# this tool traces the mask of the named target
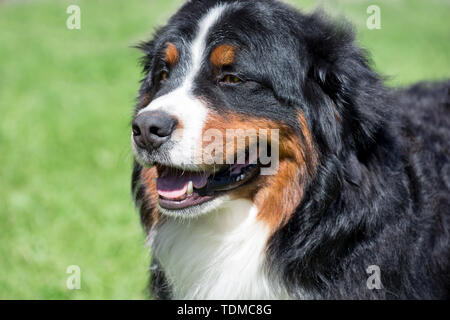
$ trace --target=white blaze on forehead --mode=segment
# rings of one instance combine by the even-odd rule
[[[226,6],[222,4],[213,8],[201,19],[199,23],[197,36],[194,40],[191,45],[191,50],[192,68],[186,79],[186,82],[192,82],[198,72],[201,68],[205,50],[206,48],[206,43],[210,30],[213,26],[218,21],[224,10]]]
[[[206,105],[193,95],[193,85],[195,77],[197,76],[205,60],[205,54],[208,36],[213,26],[217,23],[227,6],[226,4],[221,4],[209,10],[200,20],[197,29],[197,33],[191,43],[189,48],[191,60],[187,72],[186,76],[180,87],[169,93],[151,102],[146,108],[142,109],[139,113],[150,111],[159,110],[164,111],[174,116],[179,120],[183,127],[183,131],[173,135],[171,140],[174,143],[170,151],[170,160],[173,165],[186,166],[190,166],[195,163],[199,164],[201,159],[198,159],[199,151],[202,144],[202,133],[208,112]]]

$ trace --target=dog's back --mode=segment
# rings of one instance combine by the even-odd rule
[[[406,153],[409,157],[407,172],[409,173],[415,195],[413,204],[418,215],[418,221],[426,231],[423,235],[422,244],[430,250],[431,260],[435,262],[434,269],[444,276],[441,283],[450,283],[450,185],[450,80],[439,83],[418,83],[406,89],[396,92],[399,103],[399,119],[405,147],[408,149]],[[450,291],[450,287],[447,287],[447,295]]]
[[[428,197],[435,195],[435,205],[440,204],[440,207],[436,207],[437,211],[444,215],[450,215],[450,200],[448,197],[450,186],[450,81],[438,83],[418,83],[406,89],[397,91],[397,96],[399,103],[398,111],[401,131],[404,138],[404,142],[412,161],[421,169],[419,174],[424,176],[427,182],[433,186],[434,194],[427,194]]]

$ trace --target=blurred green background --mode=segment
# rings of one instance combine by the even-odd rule
[[[145,246],[145,238],[131,200],[129,186],[132,158],[129,145],[130,119],[140,76],[137,60],[140,54],[130,46],[150,37],[154,27],[163,23],[183,1],[167,0],[127,0],[37,1],[0,1],[0,299],[146,299],[147,271],[150,254]],[[375,69],[390,77],[389,85],[405,85],[419,80],[450,78],[450,0],[359,0],[321,1],[291,0],[297,6],[309,11],[320,5],[333,16],[345,16],[357,27],[359,45],[371,50]],[[367,30],[367,6],[376,4],[381,8],[382,30]],[[66,270],[69,265],[78,265],[81,269],[81,290],[66,289]],[[72,3],[81,7],[81,30],[66,29],[67,8]]]

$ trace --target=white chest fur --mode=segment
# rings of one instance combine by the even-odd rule
[[[245,200],[229,201],[222,209],[194,219],[183,220],[168,219],[156,227],[152,239],[152,253],[159,260],[173,291],[173,299],[285,299],[289,297],[275,276],[269,276],[265,263],[265,250],[270,230],[261,222],[256,219],[257,211],[252,202]]]

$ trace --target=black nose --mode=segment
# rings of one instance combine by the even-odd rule
[[[135,142],[140,148],[157,149],[164,143],[169,140],[171,135],[178,124],[177,120],[165,112],[157,111],[149,111],[140,114],[135,118],[132,124],[133,136]]]

